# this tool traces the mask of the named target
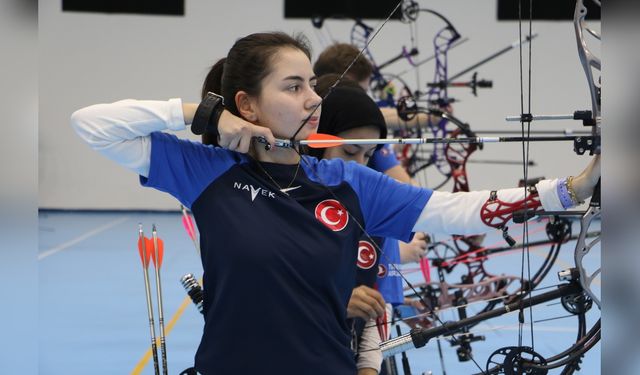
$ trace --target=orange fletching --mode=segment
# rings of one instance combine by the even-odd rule
[[[148,267],[153,247],[153,244],[151,240],[145,237],[141,238],[139,238],[138,243],[138,249],[141,260],[143,267],[147,268]],[[143,252],[143,238],[145,242],[146,250],[145,248]],[[146,253],[146,258],[144,255],[145,251]]]
[[[156,259],[156,252],[154,248],[154,241],[151,239],[149,239],[150,247],[152,249],[151,254],[151,258],[153,262],[155,267],[159,269],[161,267],[163,259],[163,241],[159,238],[157,238],[158,248],[158,259]]]
[[[309,143],[307,146],[311,148],[326,148],[335,147],[343,144],[344,140],[342,138],[332,135],[320,133],[316,133],[309,136],[307,140],[310,141],[324,141],[321,143]],[[330,141],[336,141],[334,142],[328,142]]]

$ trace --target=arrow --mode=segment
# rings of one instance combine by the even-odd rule
[[[180,206],[182,213],[182,223],[189,236],[193,242],[197,252],[200,256],[200,248],[197,237],[196,232],[195,226],[193,222],[192,218],[187,211],[187,210],[182,204]]]
[[[158,272],[162,264],[164,251],[163,244],[163,240],[156,237],[155,227],[154,225],[153,234],[153,240],[148,239],[150,248],[154,250],[150,252],[152,262]]]
[[[160,337],[162,361],[163,375],[168,375],[166,348],[166,342],[163,311],[162,293],[160,277],[160,270],[163,258],[163,241],[159,238],[158,238],[155,224],[152,225],[152,242],[153,250],[151,253],[151,257],[155,267],[156,289],[158,304],[159,323],[160,331]]]
[[[150,331],[152,352],[154,364],[155,375],[159,375],[159,369],[156,339],[155,332],[155,328],[151,298],[150,286],[148,272],[148,268],[151,251],[150,251],[153,247],[153,242],[144,236],[142,224],[139,224],[139,231],[138,248],[143,268],[144,281],[145,285],[146,300]]]
[[[574,141],[579,138],[582,139],[594,138],[592,137],[565,136],[529,137],[476,137],[454,138],[407,138],[385,139],[346,139],[331,135],[319,133],[314,133],[306,140],[295,141],[280,139],[276,139],[275,146],[287,148],[293,147],[293,145],[306,145],[311,148],[329,148],[344,145],[369,145],[392,144],[476,144],[506,142],[521,142],[525,141],[532,142],[557,141]],[[266,138],[261,137],[256,137],[259,143],[267,144]]]

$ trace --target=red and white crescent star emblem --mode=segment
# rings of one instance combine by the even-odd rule
[[[378,267],[378,277],[381,278],[385,277],[387,274],[387,269],[385,265],[381,264],[379,264]]]
[[[359,268],[364,269],[369,269],[374,266],[377,260],[377,254],[374,248],[370,242],[366,241],[359,241],[358,255],[357,260],[357,264]]]
[[[315,209],[315,215],[318,220],[330,229],[334,231],[340,231],[344,229],[348,223],[349,217],[347,211],[338,200],[328,199],[318,203]]]

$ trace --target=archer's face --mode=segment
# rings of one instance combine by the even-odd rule
[[[309,60],[302,51],[292,48],[282,48],[272,59],[271,71],[263,80],[261,84],[262,89],[259,98],[254,102],[257,116],[257,123],[270,128],[277,138],[290,139],[304,121],[320,103],[321,99],[315,92],[316,78]],[[305,139],[317,131],[320,115],[319,107],[297,135],[295,139]]]
[[[329,159],[336,158],[340,158],[346,161],[354,161],[362,165],[366,165],[375,151],[376,145],[344,145],[326,149],[324,153],[324,158]],[[367,126],[350,129],[336,135],[345,139],[356,139],[363,138],[367,139],[378,138],[380,137],[380,132],[378,128],[371,126]]]

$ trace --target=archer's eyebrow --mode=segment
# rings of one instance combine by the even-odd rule
[[[299,76],[288,76],[282,79],[284,80],[288,80],[299,81],[304,82],[305,81],[303,77]],[[309,82],[317,80],[317,77],[315,76],[311,76],[313,77],[309,78]]]

